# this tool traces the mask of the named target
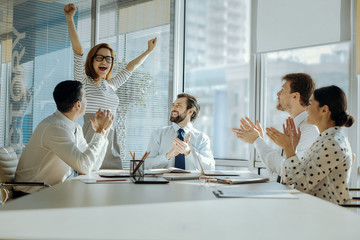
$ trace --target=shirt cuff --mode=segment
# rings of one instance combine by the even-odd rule
[[[255,143],[253,143],[256,148],[261,147],[263,147],[261,146],[265,143],[263,139],[264,138],[259,137],[253,142]]]
[[[99,133],[97,133],[95,132],[92,138],[91,142],[95,141],[102,142],[106,142],[106,139],[104,135]]]

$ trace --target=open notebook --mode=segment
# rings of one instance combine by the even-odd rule
[[[173,167],[169,167],[169,168],[153,169],[149,169],[150,172],[169,173],[191,173],[191,171],[186,170],[179,168]]]

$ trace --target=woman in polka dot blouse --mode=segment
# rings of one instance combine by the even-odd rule
[[[353,124],[354,118],[346,113],[347,105],[346,97],[343,91],[337,86],[329,86],[315,90],[307,110],[309,116],[307,122],[317,126],[320,132],[320,135],[304,155],[301,162],[296,155],[296,146],[301,134],[300,130],[295,128],[292,119],[289,120],[287,126],[284,126],[284,134],[273,128],[267,128],[267,135],[278,145],[283,148],[287,158],[281,163],[281,176],[284,184],[294,185],[296,189],[337,204],[341,204],[349,198],[347,179],[347,175],[352,162],[352,151],[349,143],[347,139],[341,131],[342,126],[349,127]]]

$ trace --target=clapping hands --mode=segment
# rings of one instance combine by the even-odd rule
[[[112,114],[110,110],[104,110],[102,111],[100,107],[99,109],[95,114],[95,119],[90,119],[92,126],[92,127],[96,133],[98,133],[107,134],[107,130],[111,127],[112,124],[114,119],[114,115]]]
[[[290,156],[295,155],[296,149],[301,137],[301,133],[300,128],[296,129],[293,118],[288,118],[286,121],[286,127],[283,123],[283,130],[284,134],[274,128],[267,128],[267,135],[271,138],[274,143],[278,145],[285,150],[286,156],[288,157],[292,157]]]
[[[240,122],[241,124],[239,129],[235,128],[232,129],[233,132],[236,137],[243,141],[248,143],[253,144],[255,140],[259,137],[263,137],[263,130],[258,120],[256,122],[256,126],[247,116],[245,119],[241,119]]]
[[[185,141],[181,141],[180,139],[176,138],[172,143],[173,147],[166,155],[167,159],[169,159],[175,157],[179,154],[181,154],[188,155],[190,152],[190,139],[191,135],[189,134],[186,139]]]

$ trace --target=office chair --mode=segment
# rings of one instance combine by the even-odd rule
[[[347,200],[344,204],[340,204],[340,206],[351,208],[360,208],[360,197],[352,197],[351,199]],[[354,153],[352,156],[352,160],[351,167],[348,172],[347,181],[349,184],[350,180],[351,172],[351,168],[353,167],[355,162],[356,156]],[[349,188],[349,191],[350,193],[355,192],[360,192],[360,188]]]
[[[10,199],[15,198],[13,189],[11,188],[14,186],[45,186],[49,187],[51,186],[45,183],[35,182],[14,182],[15,173],[17,166],[18,162],[18,158],[15,151],[12,147],[9,146],[5,147],[0,147],[0,190],[2,203],[3,205]]]

